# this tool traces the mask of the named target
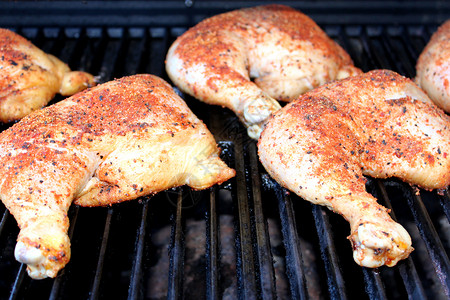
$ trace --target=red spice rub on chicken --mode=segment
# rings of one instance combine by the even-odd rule
[[[450,114],[450,20],[448,20],[438,28],[438,29],[432,36],[429,42],[419,57],[416,67],[416,83],[423,89],[436,104]]]
[[[266,5],[237,10],[214,16],[204,20],[180,36],[169,49],[166,64],[167,73],[173,82],[185,92],[207,103],[224,106],[234,111],[247,127],[250,137],[257,139],[265,121],[270,114],[278,110],[280,106],[276,100],[289,101],[309,90],[330,81],[347,77],[362,72],[355,67],[349,55],[336,43],[311,19],[299,11],[283,5]]]
[[[35,46],[29,41],[21,36],[9,30],[0,28],[0,122],[6,122],[18,120],[31,112],[44,106],[58,93],[64,96],[69,96],[91,86],[95,85],[94,78],[91,74],[79,71],[71,71],[67,65],[51,54],[47,54]]]
[[[185,103],[164,80],[152,75],[136,75],[115,80],[84,91],[58,103],[28,115],[19,122],[0,134],[0,198],[16,219],[21,230],[19,234],[15,252],[16,259],[28,265],[29,275],[33,278],[55,277],[57,273],[70,260],[70,243],[67,233],[69,223],[67,212],[72,202],[84,206],[102,206],[134,199],[185,184],[195,189],[204,189],[223,182],[234,176],[235,171],[227,166],[219,157],[220,150],[217,146],[214,138],[203,123],[190,110]]]
[[[397,177],[409,183],[428,189],[445,189],[450,183],[450,117],[432,103],[425,93],[410,80],[391,71],[377,70],[324,85],[303,95],[280,110],[270,119],[261,135],[258,146],[260,160],[270,175],[282,185],[312,203],[323,205],[340,214],[350,223],[351,231],[350,240],[353,246],[355,262],[365,267],[393,266],[400,260],[406,258],[412,250],[410,237],[404,228],[390,218],[387,209],[378,204],[376,199],[365,190],[365,175],[380,178]]]

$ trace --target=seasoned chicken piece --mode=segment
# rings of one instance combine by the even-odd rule
[[[429,96],[439,107],[450,113],[450,19],[438,28],[438,29],[432,36],[429,42],[419,57],[416,67],[416,76],[415,81]]]
[[[67,65],[51,54],[47,54],[35,46],[29,41],[17,34],[7,29],[0,29],[0,122],[7,122],[20,119],[31,112],[44,106],[58,93],[64,96],[69,96],[95,84],[94,77],[90,74],[79,71],[72,72]]]
[[[104,206],[159,192],[169,188],[186,184],[195,189],[204,189],[227,180],[236,174],[219,157],[219,150],[213,137],[206,127],[189,109],[185,103],[166,82],[152,75],[136,75],[109,82],[79,93],[61,102],[32,113],[10,128],[0,134],[0,198],[17,220],[20,230],[14,256],[18,261],[28,264],[28,273],[33,278],[55,277],[57,273],[70,259],[70,243],[67,234],[69,223],[67,212],[72,202],[84,206]]]
[[[300,12],[286,6],[278,5],[269,5],[242,9],[218,15],[204,20],[180,36],[169,49],[166,62],[166,70],[171,80],[183,91],[207,103],[224,106],[234,111],[248,129],[249,137],[258,138],[264,122],[270,114],[278,110],[280,106],[276,100],[289,101],[303,93],[326,82],[356,74],[361,72],[353,64],[348,54],[336,43],[327,36],[313,20]]]
[[[260,160],[270,175],[282,185],[312,203],[323,205],[340,214],[350,223],[351,231],[350,239],[354,251],[353,255],[356,262],[365,267],[393,266],[400,260],[406,258],[412,250],[410,237],[403,227],[391,219],[386,208],[378,204],[376,199],[365,190],[365,175],[381,178],[398,177],[409,183],[428,189],[445,189],[450,183],[450,117],[432,103],[426,95],[410,80],[390,71],[377,70],[321,86],[301,96],[276,113],[268,122],[258,143]]]

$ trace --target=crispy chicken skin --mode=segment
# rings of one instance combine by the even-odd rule
[[[64,96],[72,95],[82,90],[95,84],[93,75],[79,71],[71,71],[67,65],[51,54],[47,54],[35,46],[29,41],[21,36],[7,29],[0,29],[0,122],[8,122],[20,119],[31,112],[44,106],[58,93]]]
[[[185,103],[166,82],[152,75],[136,75],[115,80],[81,92],[67,99],[28,115],[19,122],[0,134],[0,198],[17,220],[20,229],[15,254],[18,261],[28,264],[28,273],[33,278],[55,277],[57,273],[70,259],[70,243],[67,233],[69,222],[67,213],[72,201],[83,206],[103,206],[159,192],[169,188],[186,184],[195,189],[204,189],[223,182],[234,176],[235,171],[227,166],[219,157],[219,151],[214,138],[203,123],[191,112]]]
[[[258,138],[264,122],[270,114],[278,110],[280,106],[276,100],[290,101],[305,92],[324,83],[359,73],[349,56],[340,46],[328,37],[312,19],[300,12],[283,5],[269,5],[237,10],[215,16],[204,20],[180,36],[169,49],[166,61],[166,70],[171,80],[183,91],[207,103],[226,107],[235,112],[248,129],[249,137]]]
[[[258,142],[258,151],[261,162],[270,175],[283,186],[312,203],[323,205],[340,214],[350,223],[351,231],[349,238],[353,247],[354,261],[365,267],[393,266],[400,260],[406,258],[412,250],[410,237],[403,227],[391,219],[386,208],[378,204],[376,199],[365,190],[365,175],[381,178],[397,177],[409,183],[428,189],[445,189],[450,183],[450,117],[432,103],[430,99],[410,80],[391,71],[375,70],[359,76],[352,77],[324,85],[306,93],[287,105],[270,118]]]
[[[432,36],[429,42],[419,57],[416,67],[416,76],[415,81],[429,96],[436,104],[450,114],[450,19],[441,25],[438,29]]]

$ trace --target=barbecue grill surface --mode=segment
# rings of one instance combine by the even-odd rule
[[[56,279],[31,280],[26,273],[25,267],[14,259],[15,242],[19,230],[13,217],[0,203],[0,299],[170,299],[239,298],[243,299],[302,298],[396,299],[413,298],[447,299],[450,295],[450,265],[448,257],[450,242],[450,199],[448,189],[441,193],[419,190],[397,180],[379,180],[368,178],[367,187],[410,233],[415,250],[409,258],[392,268],[366,269],[354,264],[350,242],[346,239],[350,228],[343,218],[321,207],[313,205],[284,190],[269,177],[258,161],[255,142],[248,139],[244,128],[230,111],[202,103],[187,95],[181,94],[196,115],[205,122],[218,141],[224,160],[237,171],[236,177],[220,186],[199,192],[178,188],[151,197],[103,208],[81,208],[73,205],[70,210],[72,251],[71,261]],[[9,28],[31,40],[35,45],[67,62],[72,69],[83,70],[99,76],[101,82],[136,73],[150,73],[169,80],[164,70],[164,61],[167,50],[176,37],[204,18],[229,10],[270,2],[254,1],[127,1],[55,1],[44,4],[36,2],[0,2],[0,27]],[[450,17],[450,4],[443,1],[351,1],[337,2],[309,1],[286,1],[285,3],[308,14],[334,39],[348,51],[357,66],[366,71],[378,68],[390,69],[412,78],[417,57],[439,24]],[[63,99],[57,96],[52,103]]]

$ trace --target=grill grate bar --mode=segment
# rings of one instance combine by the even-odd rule
[[[374,56],[376,59],[376,65],[382,68],[386,69],[395,70],[401,74],[406,75],[406,70],[405,65],[401,64],[402,59],[399,58],[400,53],[396,53],[396,51],[392,49],[390,42],[385,35],[387,34],[385,27],[377,28],[368,27],[369,35],[370,49],[374,52]]]
[[[245,177],[245,172],[244,151],[242,142],[235,143],[235,155],[236,185],[238,208],[239,231],[237,247],[238,247],[238,272],[240,288],[239,290],[241,299],[253,299],[257,297],[256,283],[255,278],[255,264],[251,231],[252,225],[250,215]]]
[[[432,261],[435,267],[435,270],[444,290],[445,294],[450,298],[450,262],[445,250],[422,201],[419,195],[415,194],[411,197],[408,197],[408,203],[417,225],[422,238],[424,241]]]
[[[22,284],[26,275],[26,268],[27,268],[25,264],[20,264],[20,266],[14,282],[10,293],[9,300],[20,299],[19,297],[22,286]]]
[[[306,281],[301,251],[298,245],[299,238],[297,230],[297,226],[295,220],[295,215],[292,203],[292,199],[287,195],[285,190],[280,187],[277,183],[274,183],[280,214],[282,227],[283,241],[286,251],[286,266],[289,279],[291,295],[293,299],[306,299],[308,298]]]
[[[365,53],[364,54],[367,59],[368,64],[367,65],[368,69],[363,71],[367,71],[373,69],[382,68],[386,69],[389,68],[384,57],[381,56],[379,48],[375,47],[380,45],[374,44],[372,40],[374,32],[373,31],[373,27],[368,26],[361,29],[361,42]]]
[[[352,27],[346,30],[340,25],[336,31],[336,42],[340,45],[345,49],[352,59],[355,65],[359,66],[363,70],[369,69],[365,67],[366,63],[366,59],[361,59],[362,56],[360,48],[359,50],[357,45],[352,43],[352,35],[358,35],[358,38],[362,30],[362,26]],[[330,30],[327,30],[327,33],[332,37]]]
[[[412,259],[409,257],[403,263],[398,265],[399,272],[402,278],[409,297],[411,299],[427,299],[426,294],[417,272],[417,271]]]
[[[446,216],[448,221],[450,221],[450,196],[449,191],[447,188],[443,193],[443,195],[439,195],[440,202]],[[1,234],[1,230],[0,228],[0,232]]]
[[[217,221],[216,206],[216,187],[211,187],[210,192],[209,211],[206,216],[207,228],[207,241],[206,245],[207,265],[207,286],[206,295],[207,299],[219,299],[219,293],[218,276],[219,270],[218,263],[218,233],[219,229]]]
[[[410,62],[413,68],[412,73],[407,75],[413,76],[415,76],[415,67],[417,60],[419,56],[426,44],[429,40],[429,35],[428,37],[424,26],[419,26],[417,27],[410,27],[404,28],[402,33],[398,35],[402,42],[408,54],[409,54]]]
[[[183,278],[184,250],[183,226],[182,221],[182,208],[183,194],[180,188],[177,199],[177,207],[175,219],[174,229],[173,244],[169,252],[170,254],[169,278],[168,281],[168,292],[167,299],[181,299],[183,290],[182,288]]]
[[[425,299],[425,292],[415,266],[410,256],[405,261],[398,264],[398,269],[401,276],[403,280],[404,285],[407,291],[408,295],[414,299]],[[387,192],[383,184],[380,180],[377,180],[377,191],[379,191],[384,202],[384,206],[391,210],[390,214],[393,220],[397,222],[397,219],[390,200]]]
[[[383,27],[383,31],[381,35],[381,43],[385,46],[385,50],[395,65],[394,69],[398,70],[399,73],[409,77],[413,76],[415,73],[415,67],[410,62],[412,61],[405,54],[405,50],[402,44],[395,38],[398,33],[392,34],[388,34],[387,29]],[[402,30],[400,34],[405,34]]]
[[[384,285],[379,272],[378,270],[374,270],[367,268],[363,267],[362,269],[364,277],[365,287],[366,285],[366,291],[370,299],[379,300],[384,299],[388,299],[386,294]]]
[[[316,226],[323,262],[324,262],[327,275],[328,287],[331,299],[348,299],[342,272],[341,271],[339,262],[332,235],[332,231],[328,216],[324,208],[317,205],[311,204],[312,208],[312,212]]]
[[[420,44],[420,46],[414,41],[413,37],[417,37],[417,31],[419,30],[408,30],[407,28],[403,28],[402,32],[398,34],[398,38],[400,38],[402,43],[406,50],[406,51],[409,55],[409,56],[411,63],[409,64],[415,64],[411,62],[416,62],[420,53],[424,46],[424,44]],[[408,74],[411,76],[415,75],[415,70],[412,70],[412,74]]]
[[[258,162],[256,144],[251,142],[248,146],[250,155],[250,163],[253,197],[253,204],[255,219],[256,238],[257,240],[257,251],[259,263],[260,285],[263,299],[276,299],[276,288],[274,274],[273,262],[271,254],[270,245],[266,221],[265,222],[261,198],[261,181],[258,169]]]
[[[137,232],[136,243],[134,254],[135,259],[133,260],[130,283],[128,291],[128,298],[129,300],[142,298],[142,289],[141,289],[143,278],[143,269],[142,265],[144,256],[146,231],[147,225],[147,218],[149,207],[149,199],[142,204],[142,210],[140,219],[141,221]]]
[[[112,207],[108,208],[103,233],[101,246],[99,252],[99,256],[98,256],[94,279],[91,287],[89,299],[99,299],[100,295],[101,282],[102,278],[105,258],[108,241],[110,235],[111,223],[112,216],[114,212]]]
[[[119,61],[124,48],[125,40],[112,37],[108,39],[108,42],[104,41],[105,45],[104,53],[101,53],[103,57],[101,58],[103,63],[99,72],[101,75],[103,83],[104,82],[114,79],[115,71],[120,66]],[[108,32],[102,35],[102,40],[105,40],[104,36],[108,36]],[[123,36],[123,33],[120,34]]]
[[[2,219],[0,221],[0,236],[1,236],[6,223],[7,218],[10,216],[9,210],[6,209],[3,214]]]

